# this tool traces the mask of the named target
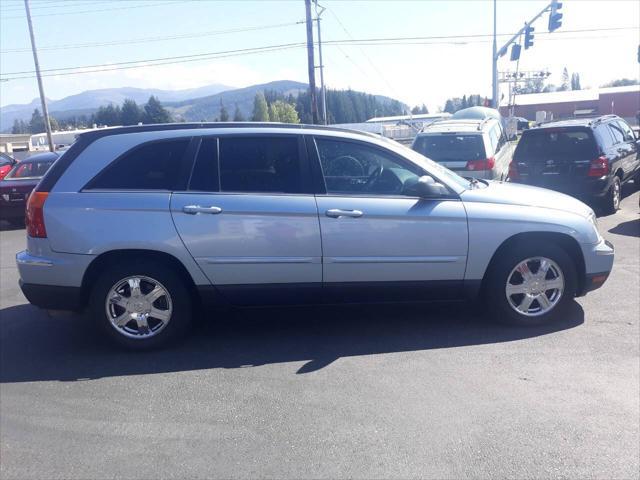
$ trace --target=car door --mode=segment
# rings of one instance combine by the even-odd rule
[[[506,178],[508,174],[509,165],[511,161],[513,153],[511,144],[508,140],[505,132],[500,123],[499,123],[492,128],[497,142],[495,153],[495,166],[496,164],[494,179],[502,180]]]
[[[628,146],[625,141],[625,135],[621,127],[616,122],[612,121],[606,124],[613,139],[613,144],[611,152],[614,156],[614,160],[611,164],[611,170],[615,172],[620,168],[623,172],[623,177],[626,177],[630,168],[629,163],[629,152]]]
[[[171,201],[171,209],[176,227],[187,249],[212,283],[235,304],[289,303],[292,299],[299,303],[315,300],[315,290],[320,290],[322,278],[320,235],[316,203],[309,186],[309,173],[303,139],[296,135],[281,135],[248,134],[203,138],[199,147],[187,191],[173,193]]]
[[[406,187],[426,173],[421,168],[385,148],[365,142],[327,137],[316,137],[311,149],[316,155],[325,193],[316,196],[320,220],[323,254],[323,278],[326,297],[331,301],[394,300],[421,300],[461,293],[461,289],[450,288],[461,284],[465,271],[468,237],[466,213],[461,201],[453,195],[440,198],[424,199],[404,194]]]
[[[636,139],[630,126],[624,120],[618,120],[611,123],[618,127],[623,136],[623,142],[620,147],[623,155],[624,155],[623,166],[625,173],[625,180],[637,170],[640,159],[638,157],[638,147]]]

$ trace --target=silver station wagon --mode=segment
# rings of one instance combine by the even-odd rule
[[[186,333],[195,314],[203,315],[211,305],[313,304],[351,302],[427,301],[434,299],[481,299],[491,319],[525,326],[558,319],[569,302],[605,283],[613,264],[614,248],[599,235],[594,213],[588,206],[566,195],[531,186],[464,178],[410,149],[377,136],[332,128],[299,125],[218,123],[126,127],[85,133],[52,167],[29,198],[27,209],[27,250],[16,255],[22,289],[29,302],[46,309],[82,310],[106,335],[122,346],[139,349],[159,346]]]

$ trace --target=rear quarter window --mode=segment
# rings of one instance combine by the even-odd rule
[[[528,161],[565,160],[570,161],[592,159],[598,157],[598,151],[596,143],[590,130],[584,129],[549,129],[529,130],[525,132],[519,142],[514,155],[515,161]]]
[[[182,139],[160,141],[141,145],[122,155],[97,175],[85,188],[90,189],[119,189],[142,190],[172,190],[178,178],[190,140],[189,138],[180,138]]]

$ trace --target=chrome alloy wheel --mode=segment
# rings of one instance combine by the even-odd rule
[[[505,293],[510,306],[521,315],[533,317],[543,315],[553,309],[561,299],[565,286],[564,277],[560,268],[553,260],[543,257],[533,257],[520,262],[511,272],[507,278]]]
[[[171,299],[167,289],[158,281],[146,276],[130,276],[119,281],[110,289],[105,302],[106,313],[112,326],[120,333],[128,337],[138,339],[151,337],[159,333],[170,321],[173,309]]]
[[[616,210],[620,207],[621,197],[621,187],[620,182],[616,181],[615,180],[611,187],[612,189],[612,202],[614,209],[615,210]]]

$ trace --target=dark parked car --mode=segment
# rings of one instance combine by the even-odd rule
[[[539,127],[524,131],[516,149],[509,173],[510,181],[539,186],[563,192],[588,201],[597,201],[608,214],[619,210],[621,194],[621,185],[631,179],[640,180],[640,142],[634,134],[630,126],[622,119],[614,115],[607,115],[592,119],[577,119],[547,123]]]
[[[17,162],[14,158],[4,153],[0,153],[0,180],[4,178],[9,172]]]
[[[24,221],[26,201],[29,195],[50,167],[59,156],[57,153],[52,153],[48,152],[34,155],[16,164],[0,182],[0,218],[8,221],[12,223],[20,223]]]

